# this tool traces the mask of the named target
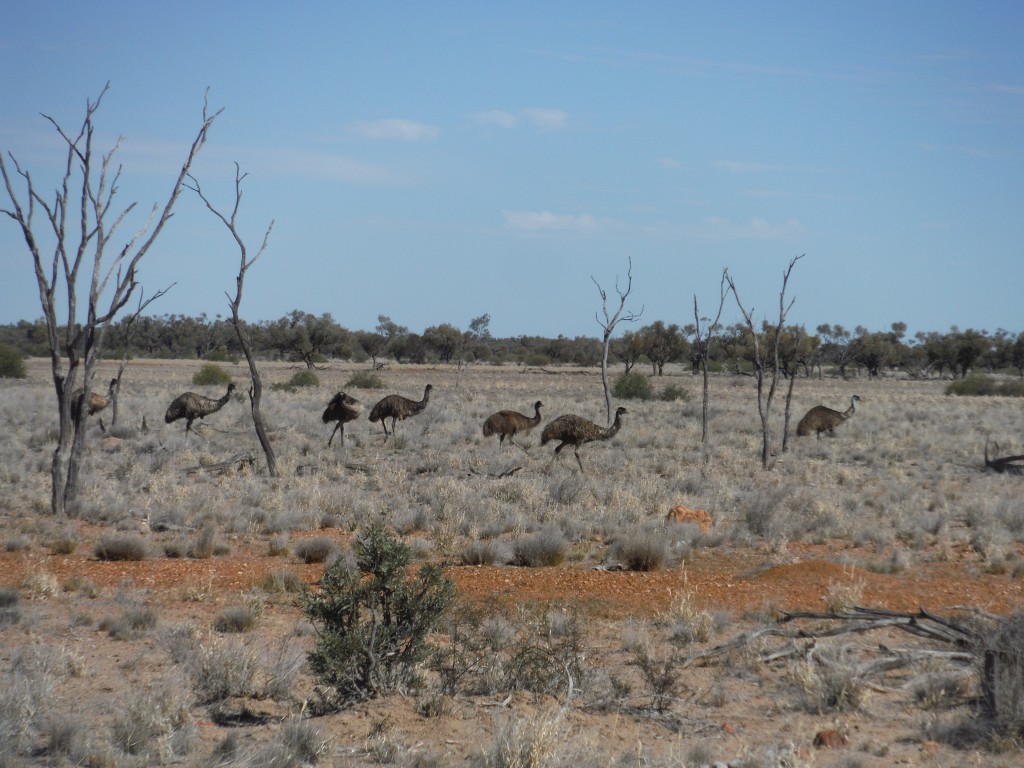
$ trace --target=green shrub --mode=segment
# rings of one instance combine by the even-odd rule
[[[632,371],[622,374],[614,380],[611,393],[618,399],[629,399],[648,400],[653,397],[653,389],[649,379],[646,375],[638,371]]]
[[[23,356],[19,350],[12,346],[6,343],[0,342],[0,378],[17,378],[21,379],[27,377],[27,372]]]
[[[308,654],[312,671],[324,687],[323,704],[330,708],[342,707],[377,695],[410,688],[419,683],[415,669],[433,653],[427,642],[428,635],[438,626],[454,598],[454,584],[437,565],[424,564],[415,576],[407,576],[406,569],[411,561],[411,550],[380,524],[362,531],[354,545],[357,568],[351,568],[344,558],[327,567],[316,591],[306,589],[301,600],[304,612],[317,631],[317,646]]]
[[[358,371],[353,373],[346,383],[344,388],[379,389],[384,389],[384,382],[375,373],[368,371]]]
[[[216,631],[224,633],[240,633],[248,631],[256,626],[259,616],[259,611],[255,610],[250,606],[243,605],[225,607],[214,620],[213,627]]]
[[[950,383],[945,389],[945,394],[959,396],[1003,396],[1024,397],[1024,382],[1018,379],[1008,380],[1000,380],[992,376],[980,375],[971,375],[965,378]]]
[[[315,372],[307,369],[297,372],[290,378],[288,382],[271,384],[271,389],[275,391],[282,391],[293,392],[300,388],[309,387],[315,387],[320,385],[320,381]]]
[[[108,535],[102,537],[95,546],[94,553],[99,560],[116,561],[139,561],[145,559],[147,555],[146,543],[141,537],[134,535]]]
[[[205,363],[198,372],[193,375],[192,382],[195,385],[220,385],[225,386],[232,381],[232,377],[221,367],[213,363]]]
[[[534,535],[516,541],[513,545],[513,560],[516,565],[527,567],[534,567],[555,566],[561,564],[565,559],[568,549],[568,543],[561,531],[555,528],[549,528]]]
[[[302,387],[315,387],[320,385],[320,380],[314,371],[307,369],[296,372],[290,379],[289,382],[292,386],[297,388]]]
[[[619,543],[616,547],[618,556],[630,571],[648,572],[660,570],[665,564],[668,557],[667,547],[665,538],[655,533],[634,533]]]
[[[659,399],[666,402],[679,401],[689,401],[689,392],[679,385],[671,384],[664,387],[659,394]]]
[[[294,555],[307,564],[322,563],[338,553],[338,547],[331,539],[323,537],[314,538],[301,540],[294,545]]]

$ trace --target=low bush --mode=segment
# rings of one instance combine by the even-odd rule
[[[108,617],[100,621],[99,630],[106,632],[113,638],[119,640],[131,640],[139,637],[157,625],[157,615],[152,609],[145,607],[129,608],[122,616],[115,618]]]
[[[568,549],[568,543],[564,536],[558,529],[549,528],[534,535],[517,540],[513,545],[513,560],[516,565],[527,567],[557,566],[565,560]]]
[[[311,387],[316,387],[320,385],[320,380],[314,371],[308,369],[296,372],[286,383],[276,383],[271,386],[271,390],[294,392],[300,388]]]
[[[232,381],[232,377],[221,366],[211,363],[206,363],[193,375],[192,384],[197,385],[218,385],[225,386]]]
[[[0,378],[15,378],[22,379],[27,377],[27,371],[23,356],[19,350],[7,343],[0,342]]]
[[[634,370],[620,375],[615,380],[612,387],[612,393],[616,398],[621,399],[650,400],[653,396],[653,389],[649,377],[642,373]]]
[[[665,564],[668,557],[668,552],[665,537],[657,533],[650,532],[646,533],[637,533],[629,536],[617,544],[615,551],[617,556],[630,571],[648,572],[660,570]]]
[[[322,702],[327,708],[338,708],[385,693],[410,689],[420,684],[417,669],[433,652],[427,641],[454,600],[454,583],[444,575],[442,567],[431,564],[422,565],[413,577],[405,571],[412,561],[411,549],[381,525],[374,525],[360,533],[354,547],[357,567],[353,568],[341,557],[327,568],[316,591],[306,590],[301,601],[304,613],[317,630],[317,645],[309,655],[311,669],[323,687]]]
[[[338,546],[330,539],[322,537],[299,540],[294,547],[294,555],[307,564],[322,563],[338,553]]]
[[[664,387],[658,395],[658,399],[668,402],[679,401],[689,401],[689,392],[681,386],[673,384],[669,384]]]
[[[249,631],[256,626],[260,613],[251,606],[240,605],[238,606],[230,606],[222,610],[214,620],[213,627],[216,631],[224,633],[240,633]]]
[[[111,561],[138,561],[146,559],[148,553],[146,543],[141,537],[133,535],[108,535],[101,538],[95,546],[94,553],[97,559]]]
[[[1003,396],[1024,397],[1024,381],[1017,379],[999,379],[993,376],[981,375],[971,375],[965,378],[954,381],[947,385],[944,394],[958,396]]]
[[[372,372],[366,371],[358,371],[353,373],[345,384],[345,388],[374,389],[384,389],[384,383],[379,376]]]

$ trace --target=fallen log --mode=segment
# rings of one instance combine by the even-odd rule
[[[182,470],[187,474],[196,474],[200,472],[222,472],[232,469],[241,470],[246,464],[251,468],[255,462],[255,455],[251,452],[244,454],[238,454],[224,461],[212,464],[201,464],[194,467],[189,467]]]

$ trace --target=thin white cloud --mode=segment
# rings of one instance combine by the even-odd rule
[[[747,162],[728,160],[716,162],[717,166],[734,173],[747,173],[786,170],[787,167],[782,165],[759,162]]]
[[[510,112],[499,110],[491,110],[470,115],[473,121],[480,125],[492,125],[508,129],[515,127],[518,121],[516,116]]]
[[[513,211],[503,210],[502,214],[506,227],[519,231],[528,232],[567,232],[594,231],[598,226],[598,220],[588,214],[575,215],[567,214],[557,214],[550,212]]]
[[[807,230],[798,220],[790,219],[780,224],[774,224],[761,217],[754,217],[745,222],[734,222],[722,217],[708,217],[695,233],[697,236],[710,240],[785,240],[797,238],[806,234]]]
[[[678,169],[682,167],[682,163],[674,158],[668,157],[657,158],[657,162],[662,168],[669,169]]]
[[[375,121],[358,121],[351,126],[353,131],[366,138],[377,140],[392,140],[415,141],[435,139],[440,135],[440,129],[434,126],[405,119],[383,119]]]
[[[541,108],[531,108],[523,110],[523,114],[526,120],[536,127],[548,130],[554,130],[563,128],[567,124],[568,118],[568,114],[562,110]]]

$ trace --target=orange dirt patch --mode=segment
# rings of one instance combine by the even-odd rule
[[[747,548],[721,548],[698,551],[683,566],[651,573],[608,571],[584,565],[570,564],[552,568],[522,568],[506,566],[461,566],[448,568],[461,598],[470,602],[563,604],[578,603],[591,613],[609,618],[649,616],[666,610],[683,594],[700,606],[740,614],[770,610],[797,611],[823,609],[830,590],[849,586],[863,605],[894,610],[915,610],[921,606],[937,612],[965,604],[996,613],[1011,613],[1024,605],[1024,582],[1004,574],[986,572],[966,557],[925,563],[900,573],[881,573],[828,561],[828,547],[791,546],[782,554]],[[308,583],[316,583],[324,566],[298,563],[293,560],[240,549],[228,555],[202,560],[157,558],[134,562],[105,562],[88,554],[56,555],[33,552],[0,554],[0,586],[22,586],[29,575],[49,572],[62,584],[75,579],[106,588],[127,584],[170,599],[179,599],[182,589],[207,586],[211,596],[236,594],[258,584],[267,573],[284,570],[296,572]]]

